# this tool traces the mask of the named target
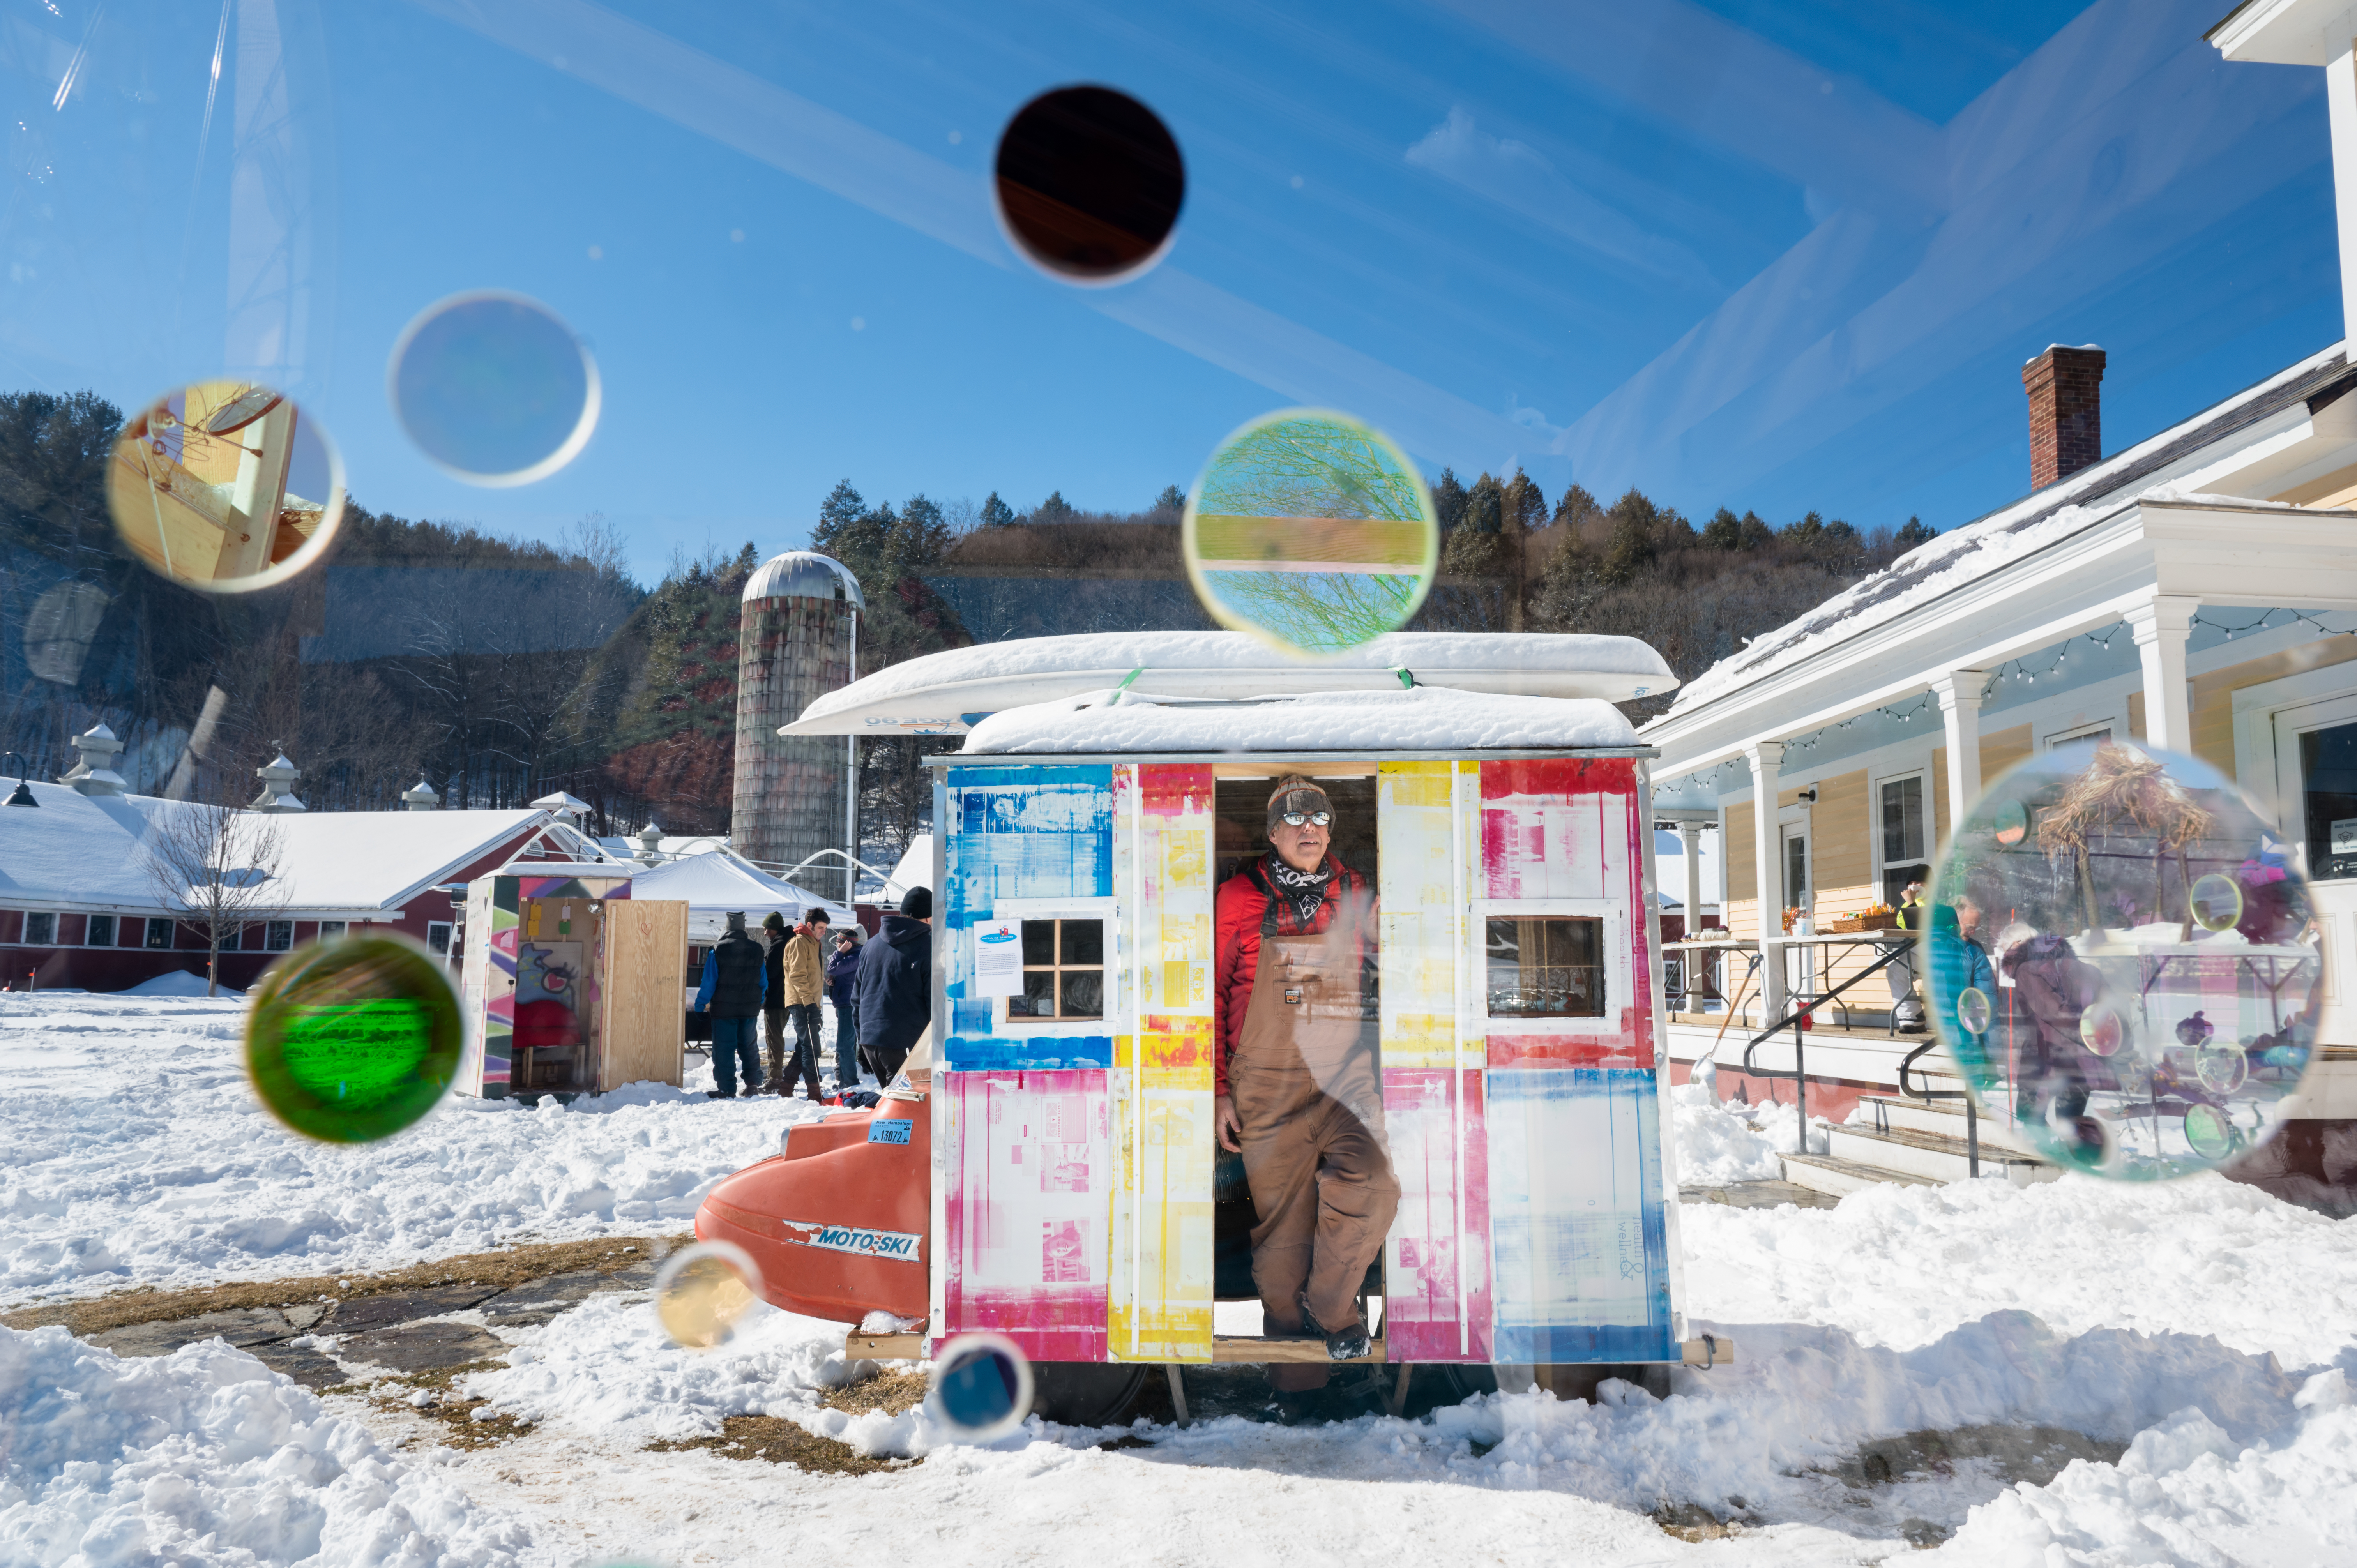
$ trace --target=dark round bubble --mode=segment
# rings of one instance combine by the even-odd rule
[[[247,1018],[246,1052],[249,1079],[265,1108],[293,1130],[325,1142],[361,1143],[387,1137],[414,1124],[437,1104],[452,1081],[463,1045],[459,1006],[440,963],[427,950],[400,937],[364,935],[333,939],[299,948],[269,970],[253,993]]]
[[[1011,241],[1028,259],[1060,279],[1092,284],[1121,282],[1150,266],[1168,246],[1183,203],[1187,176],[1178,145],[1159,118],[1137,100],[1108,87],[1084,85],[1055,89],[1034,99],[1014,115],[1002,134],[996,156],[994,189],[996,208]]]
[[[582,451],[594,430],[600,407],[600,384],[593,358],[563,320],[543,305],[522,295],[489,291],[457,295],[430,306],[409,324],[393,349],[388,371],[390,399],[403,427],[430,459],[461,479],[493,487],[522,485],[552,475]]]
[[[928,1392],[927,1407],[931,1415],[964,1441],[987,1444],[1017,1429],[1030,1411],[1035,1387],[1028,1357],[1010,1341],[995,1334],[962,1334],[937,1359]]]
[[[1933,876],[1924,958],[1933,1020],[1998,1136],[2053,1161],[2126,1179],[2155,1179],[2210,1168],[2264,1142],[2286,1118],[2312,1054],[2322,993],[2320,943],[2307,889],[2283,841],[2227,778],[2201,760],[2112,743],[2036,755],[1998,779],[1959,826]]]
[[[1257,635],[1288,653],[1315,656],[1340,652],[1404,626],[1422,604],[1438,567],[1439,524],[1427,489],[1414,465],[1387,437],[1365,424],[1331,411],[1296,409],[1263,416],[1232,434],[1216,449],[1189,497],[1182,521],[1182,549],[1192,584],[1204,607],[1222,626]]]
[[[324,554],[340,524],[346,495],[341,463],[331,442],[314,419],[277,389],[243,380],[224,378],[174,387],[129,418],[112,449],[104,483],[109,513],[124,547],[153,570],[182,585],[216,594],[251,591],[282,584]]]

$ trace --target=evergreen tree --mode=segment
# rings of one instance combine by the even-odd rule
[[[1731,510],[1722,506],[1715,513],[1701,533],[1701,542],[1704,547],[1719,551],[1733,551],[1742,547],[1742,528],[1740,521]]]
[[[1502,489],[1496,479],[1485,471],[1467,492],[1458,526],[1473,534],[1496,535],[1501,531],[1504,518],[1504,500]]]
[[[1036,523],[1055,523],[1068,521],[1077,514],[1075,510],[1061,496],[1060,490],[1055,490],[1032,511],[1030,521]]]
[[[1445,532],[1455,530],[1461,519],[1466,500],[1466,491],[1450,468],[1445,466],[1440,478],[1433,488],[1433,498],[1439,526]]]
[[[846,478],[839,481],[820,506],[818,522],[811,536],[811,547],[815,551],[843,559],[838,542],[845,532],[855,526],[866,511],[865,499]]]
[[[1001,528],[1014,525],[1017,520],[1016,515],[994,489],[983,503],[979,512],[980,526],[986,528]]]
[[[1910,515],[1907,521],[1895,532],[1894,542],[1901,552],[1911,550],[1929,542],[1935,537],[1934,532],[1916,516]]]
[[[1747,551],[1758,549],[1775,539],[1776,532],[1752,510],[1747,510],[1738,525],[1738,547]]]
[[[1553,515],[1553,523],[1558,527],[1581,528],[1603,515],[1603,510],[1592,494],[1577,483],[1567,489],[1557,503]]]
[[[1548,520],[1548,505],[1542,489],[1518,467],[1502,488],[1501,499],[1503,517],[1509,532],[1520,534],[1536,531],[1546,526]]]
[[[1181,488],[1174,484],[1166,487],[1148,510],[1152,511],[1183,512],[1187,498]]]

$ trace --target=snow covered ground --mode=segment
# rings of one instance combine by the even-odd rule
[[[2330,1221],[2215,1178],[2124,1187],[2073,1176],[2050,1185],[1880,1188],[1824,1211],[1688,1206],[1682,1217],[1690,1313],[1739,1346],[1737,1366],[1680,1376],[1667,1402],[1617,1384],[1594,1406],[1525,1393],[1473,1401],[1426,1418],[1291,1430],[1232,1419],[1147,1433],[1151,1447],[1103,1451],[1100,1434],[1039,1427],[987,1450],[951,1444],[920,1416],[849,1415],[820,1406],[819,1391],[849,1379],[839,1326],[763,1309],[727,1348],[697,1355],[667,1344],[641,1297],[600,1295],[544,1327],[510,1332],[510,1367],[472,1377],[470,1391],[539,1425],[517,1442],[470,1454],[411,1445],[399,1422],[348,1396],[319,1400],[216,1342],[152,1361],[121,1360],[54,1330],[0,1332],[0,1562],[380,1563],[867,1563],[914,1550],[938,1563],[1598,1561],[1820,1563],[1893,1560],[1950,1529],[1934,1563],[2317,1563],[2357,1560],[2357,1221]],[[358,1151],[303,1147],[251,1108],[238,1076],[234,1003],[59,994],[0,999],[0,1296],[17,1302],[120,1286],[386,1266],[512,1239],[682,1228],[705,1183],[774,1146],[788,1107],[644,1090],[538,1112],[455,1101],[405,1137]],[[651,1439],[716,1433],[728,1414],[780,1415],[870,1453],[928,1456],[909,1470],[845,1479],[686,1452],[646,1453]],[[1768,1131],[1684,1090],[1673,1099],[1684,1179],[1718,1184],[1773,1174]],[[1968,1434],[2039,1423],[2128,1447],[2115,1464],[2080,1458],[2045,1486],[2012,1485]],[[1687,1504],[1743,1525],[1734,1538],[1694,1545],[1663,1533],[1652,1513]],[[1877,1477],[1874,1455],[1920,1432],[1951,1434],[1955,1454],[1921,1466]]]

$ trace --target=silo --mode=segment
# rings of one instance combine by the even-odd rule
[[[814,553],[789,552],[764,562],[748,579],[742,596],[731,839],[736,852],[769,869],[783,871],[823,851],[856,853],[850,738],[786,737],[776,733],[818,697],[847,684],[855,676],[858,616],[865,603],[855,575],[838,561]],[[851,868],[831,854],[795,874],[795,880],[816,893],[847,899],[855,882]]]

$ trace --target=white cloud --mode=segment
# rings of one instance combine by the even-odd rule
[[[1405,151],[1406,161],[1473,191],[1611,261],[1688,286],[1719,293],[1719,286],[1697,254],[1676,242],[1651,233],[1634,220],[1574,185],[1542,154],[1526,144],[1484,133],[1462,106],[1454,106],[1445,120]]]

